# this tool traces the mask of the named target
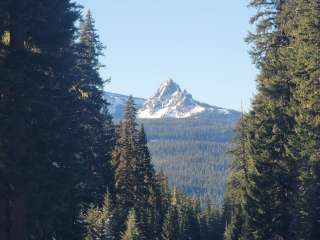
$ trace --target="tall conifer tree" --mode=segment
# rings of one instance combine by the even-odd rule
[[[151,157],[148,148],[146,134],[142,125],[139,131],[136,116],[136,109],[132,97],[129,97],[127,106],[124,118],[119,127],[119,137],[113,155],[113,160],[115,171],[115,176],[117,199],[120,209],[123,209],[122,217],[127,214],[127,209],[133,208],[135,210],[139,228],[142,235],[147,238],[154,238],[159,220],[160,209],[158,196],[159,192],[154,169],[151,161]]]
[[[99,74],[100,65],[99,58],[102,54],[103,47],[96,32],[93,18],[89,10],[84,19],[80,25],[80,31],[79,35],[80,41],[76,46],[77,50],[78,63],[75,69],[80,76],[77,83],[74,87],[78,92],[81,105],[80,111],[81,137],[82,150],[79,154],[79,158],[85,163],[82,166],[83,172],[78,176],[86,176],[86,186],[82,190],[88,203],[102,203],[103,196],[108,188],[113,193],[113,174],[111,170],[111,153],[114,146],[114,130],[111,116],[108,111],[106,103],[102,96],[103,92],[104,82]]]
[[[138,147],[138,139],[139,133],[137,129],[136,114],[136,109],[132,98],[130,95],[128,102],[124,118],[120,126],[120,134],[115,150],[113,154],[113,161],[115,168],[115,181],[117,197],[117,201],[121,208],[125,209],[129,209],[134,207],[137,203],[137,198],[140,197],[137,193],[137,185],[138,181],[137,176],[135,171],[137,167]]]
[[[180,235],[179,222],[179,215],[176,206],[172,206],[167,213],[164,219],[164,223],[163,223],[161,236],[162,236],[161,240],[178,240]]]
[[[142,240],[144,239],[137,225],[137,221],[135,213],[134,209],[130,210],[128,216],[126,226],[126,231],[122,234],[121,239],[122,240]]]
[[[80,44],[76,43],[77,31],[75,24],[80,18],[79,8],[76,4],[68,0],[38,1],[28,0],[24,1],[1,1],[0,22],[0,72],[2,80],[0,84],[1,97],[0,108],[1,114],[0,145],[4,150],[0,160],[1,164],[0,175],[3,184],[0,188],[5,200],[0,203],[0,215],[5,217],[5,227],[0,229],[0,235],[4,239],[67,239],[78,238],[81,234],[81,225],[77,220],[82,204],[89,195],[98,195],[97,184],[85,195],[83,190],[89,186],[88,176],[88,166],[100,160],[105,165],[111,160],[106,155],[108,151],[90,147],[98,143],[110,148],[108,138],[94,137],[93,130],[88,136],[89,123],[96,126],[85,113],[95,113],[91,118],[98,117],[100,125],[94,130],[100,129],[104,122],[100,113],[103,102],[101,98],[101,80],[97,73],[97,62],[85,62],[84,56],[79,50]],[[96,55],[91,57],[98,59]]]
[[[114,224],[114,213],[113,206],[111,203],[111,198],[109,192],[106,193],[103,204],[100,208],[98,207],[92,207],[85,213],[84,217],[84,221],[86,225],[86,230],[85,240],[114,240],[115,238],[113,230]]]
[[[320,1],[305,0],[295,0],[291,4],[292,19],[289,26],[291,37],[291,47],[285,52],[289,66],[288,70],[296,86],[292,108],[296,122],[295,131],[296,135],[291,138],[291,156],[295,161],[299,162],[299,193],[296,199],[297,202],[295,210],[298,214],[295,227],[296,231],[297,239],[316,239],[320,238],[320,200],[319,196],[320,186],[320,152],[319,148],[320,142],[320,123],[319,119],[320,113],[320,96],[319,92],[320,82]]]
[[[238,233],[243,237],[255,239],[294,239],[295,235],[294,230],[296,216],[295,210],[295,200],[298,189],[298,163],[289,155],[290,149],[289,139],[294,133],[294,117],[291,111],[292,100],[295,85],[288,72],[287,58],[283,52],[290,44],[290,36],[287,24],[291,17],[291,11],[287,11],[292,1],[266,1],[254,0],[250,2],[250,6],[257,8],[257,13],[250,21],[256,25],[256,33],[249,35],[248,40],[253,46],[252,57],[260,72],[257,79],[258,87],[258,93],[253,102],[253,109],[247,114],[246,143],[238,145],[236,157],[241,165],[241,154],[243,146],[247,155],[246,161],[250,167],[244,172],[243,177],[247,180],[244,187],[239,190],[243,196],[239,210],[232,219],[242,222],[238,227],[245,224],[245,229],[250,236],[243,236],[242,230],[238,228]]]
[[[249,119],[243,114],[237,126],[236,131],[236,135],[233,143],[234,145],[234,149],[232,153],[235,157],[231,165],[225,198],[224,205],[224,211],[227,213],[228,221],[225,232],[225,240],[242,239],[247,234],[248,230],[246,224],[246,217],[244,209],[246,201],[246,197],[248,184],[249,170],[249,164],[247,152],[248,150],[248,141],[247,139],[248,135],[248,131],[247,127]]]
[[[43,1],[15,1],[1,1],[1,26],[0,73],[1,77],[0,86],[1,96],[0,109],[1,115],[0,144],[3,148],[5,157],[0,160],[2,165],[0,173],[4,187],[1,194],[6,200],[0,205],[0,215],[6,216],[5,225],[5,232],[0,233],[6,239],[25,239],[32,236],[39,239],[49,239],[59,235],[61,229],[56,225],[58,217],[60,224],[64,223],[69,209],[65,208],[66,192],[70,191],[71,178],[69,176],[71,165],[74,159],[75,145],[72,140],[76,139],[75,132],[71,130],[75,122],[72,116],[75,112],[76,95],[71,91],[73,84],[76,80],[71,70],[75,64],[75,59],[72,46],[76,30],[74,24],[79,18],[79,13],[75,4],[67,0],[60,1],[52,0],[43,5]]]
[[[158,200],[158,195],[157,186],[155,172],[154,168],[151,162],[151,158],[149,150],[147,144],[147,139],[143,125],[141,125],[138,138],[138,153],[136,173],[138,177],[138,182],[137,186],[139,193],[141,197],[141,207],[139,212],[138,217],[140,221],[140,228],[143,234],[147,238],[155,238],[156,224],[158,224],[156,219],[158,214],[159,208],[157,204]]]

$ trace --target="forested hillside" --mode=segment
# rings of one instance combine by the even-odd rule
[[[237,121],[232,122],[225,119],[218,119],[201,116],[196,118],[178,119],[158,119],[148,120],[144,119],[140,120],[144,125],[148,135],[149,145],[153,162],[157,170],[161,170],[168,176],[170,185],[175,185],[180,190],[191,196],[196,196],[202,198],[209,197],[217,204],[222,204],[231,156],[228,152],[232,149],[230,143],[234,133],[234,128]]]
[[[232,138],[234,134],[234,128],[237,121],[240,117],[240,113],[238,111],[232,119],[218,118],[214,118],[214,116],[208,117],[201,115],[197,117],[182,119],[142,119],[140,120],[145,126],[148,131],[148,137],[150,141],[159,140],[187,140],[221,142],[219,143],[229,142]]]

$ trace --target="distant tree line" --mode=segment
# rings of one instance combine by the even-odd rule
[[[159,140],[182,140],[205,141],[209,141],[225,143],[230,142],[234,135],[234,127],[239,118],[239,116],[234,117],[233,121],[226,119],[218,119],[214,118],[214,115],[208,117],[205,115],[201,115],[201,117],[195,117],[184,119],[140,119],[139,121],[144,124],[149,137],[148,137],[150,141]]]
[[[221,206],[223,203],[228,173],[229,165],[231,161],[231,155],[227,153],[231,150],[231,145],[228,143],[220,143],[204,141],[182,140],[170,140],[166,141],[161,140],[149,142],[149,147],[152,154],[152,160],[157,170],[163,171],[168,178],[170,186],[175,186],[181,191],[190,196],[195,196],[202,199],[209,197],[216,204]]]
[[[223,202],[231,156],[229,153],[231,146],[230,142],[234,136],[234,129],[239,116],[239,112],[230,113],[230,117],[224,116],[224,118],[219,114],[202,114],[198,116],[184,119],[138,119],[145,127],[149,141],[148,145],[152,156],[152,160],[155,166],[158,171],[163,171],[168,178],[170,187],[175,185],[179,190],[190,196],[195,196],[201,199],[210,198],[217,205],[222,206]]]

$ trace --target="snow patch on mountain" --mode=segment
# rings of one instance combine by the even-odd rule
[[[228,121],[235,121],[240,117],[240,113],[236,111],[214,106],[197,101],[193,99],[192,95],[185,90],[182,90],[179,85],[172,80],[168,80],[161,84],[161,85],[155,94],[147,100],[142,98],[134,98],[134,101],[138,110],[138,118],[145,119],[177,118],[201,117],[206,117]],[[121,120],[125,111],[128,99],[128,96],[120,94],[105,92],[104,97],[108,103],[108,110],[116,122]]]
[[[230,110],[213,106],[206,104],[200,102],[193,99],[192,95],[185,90],[181,90],[180,86],[171,79],[166,81],[161,85],[156,93],[145,102],[138,112],[138,117],[147,119],[168,118],[186,118],[201,114],[201,113],[210,112],[218,113],[226,115],[230,114]]]
[[[104,94],[104,98],[107,102],[109,104],[108,106],[108,110],[115,120],[119,120],[122,119],[127,103],[128,99],[128,96],[120,94],[108,92],[105,92]],[[136,104],[137,109],[141,108],[146,100],[142,98],[134,98],[135,106]]]

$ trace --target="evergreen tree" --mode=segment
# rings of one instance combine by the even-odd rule
[[[200,229],[201,235],[200,239],[204,240],[209,239],[208,228],[207,216],[204,214],[203,214],[200,219]]]
[[[99,62],[99,58],[102,54],[103,47],[95,30],[93,17],[89,11],[80,25],[80,31],[79,35],[80,42],[76,46],[78,63],[75,70],[80,76],[74,88],[79,93],[79,100],[81,104],[79,119],[82,133],[80,137],[83,151],[79,152],[79,158],[83,161],[82,166],[83,172],[79,174],[86,177],[86,186],[80,190],[83,192],[83,197],[88,204],[92,203],[97,204],[103,202],[103,196],[108,188],[113,193],[113,174],[111,170],[111,153],[114,146],[114,129],[111,116],[107,109],[107,104],[102,96],[104,83],[99,74],[99,70],[101,66]]]
[[[232,153],[235,157],[231,165],[227,187],[227,190],[225,194],[224,211],[226,212],[228,219],[228,223],[226,227],[225,236],[225,240],[240,239],[244,239],[248,231],[246,224],[246,218],[244,209],[246,201],[246,197],[248,184],[249,170],[249,163],[247,153],[247,146],[248,128],[247,130],[248,118],[247,120],[243,113],[241,118],[236,129],[237,134],[234,140],[234,149]],[[211,211],[210,207],[208,211],[212,212]]]
[[[133,98],[129,97],[124,119],[120,126],[120,135],[115,149],[113,155],[113,162],[115,170],[115,183],[117,195],[117,201],[121,208],[125,209],[129,209],[134,207],[136,203],[136,199],[137,195],[136,192],[137,186],[136,188],[137,181],[135,173],[137,158],[138,145],[137,141],[138,139],[138,135],[136,119],[136,109],[134,105]]]
[[[111,147],[108,133],[102,129],[106,122],[100,111],[104,103],[101,97],[101,80],[97,74],[96,65],[85,60],[83,52],[84,43],[76,43],[77,29],[75,24],[80,18],[79,7],[69,0],[55,0],[44,3],[43,1],[26,0],[22,1],[2,1],[0,13],[1,22],[0,31],[0,75],[5,80],[0,82],[1,100],[0,106],[1,116],[0,144],[4,151],[1,161],[0,179],[3,179],[0,189],[5,200],[0,203],[0,215],[4,217],[4,229],[0,228],[0,235],[4,239],[65,239],[80,238],[82,229],[78,217],[82,204],[92,200],[101,202],[109,180],[93,181],[88,179],[103,179],[101,174],[95,175],[94,168],[90,173],[88,166],[93,166],[98,162],[98,166],[105,166],[100,171],[108,171],[108,152]],[[108,173],[104,172],[104,178],[110,177]],[[101,130],[98,137],[93,135]]]
[[[172,206],[167,213],[165,217],[164,222],[162,227],[162,231],[161,236],[162,236],[162,240],[178,240],[180,235],[179,222],[179,215],[176,206]]]
[[[295,217],[294,208],[294,196],[297,191],[297,164],[288,154],[289,138],[293,133],[294,119],[290,112],[293,84],[287,72],[286,60],[281,51],[289,45],[289,37],[286,27],[287,15],[284,10],[289,3],[284,1],[257,1],[252,1],[251,5],[259,9],[257,14],[251,21],[257,25],[256,34],[250,35],[249,40],[255,45],[252,55],[260,71],[258,78],[258,93],[253,103],[253,109],[249,114],[249,122],[248,153],[249,161],[254,161],[254,167],[249,174],[245,207],[248,223],[248,230],[251,234],[253,239],[294,239],[294,231],[293,226]]]
[[[171,193],[170,205],[166,214],[164,220],[162,227],[161,238],[163,240],[172,240],[179,239],[181,235],[181,224],[178,206],[178,201],[177,191],[175,187],[174,188],[172,194]]]
[[[57,223],[62,224],[75,217],[72,212],[65,204],[67,199],[66,192],[70,192],[72,181],[69,174],[75,159],[76,137],[76,129],[72,129],[76,121],[72,115],[76,110],[77,97],[71,90],[75,80],[72,70],[76,61],[72,46],[76,29],[74,24],[79,18],[79,12],[76,5],[67,0],[46,2],[29,0],[25,1],[18,1],[1,1],[0,72],[1,77],[0,86],[1,97],[0,106],[1,118],[0,140],[4,155],[0,160],[2,166],[0,172],[2,185],[1,194],[6,201],[1,202],[0,215],[5,217],[5,230],[0,233],[1,238],[6,239],[25,239],[31,237],[41,239],[50,239],[60,234],[60,227],[55,228]]]
[[[139,134],[138,140],[139,152],[139,156],[137,170],[137,174],[139,174],[141,178],[140,180],[143,184],[142,194],[145,198],[145,202],[147,203],[149,198],[153,194],[155,193],[156,184],[155,175],[155,171],[153,166],[151,162],[151,158],[149,150],[147,144],[147,139],[143,125],[141,125],[141,128]]]
[[[296,124],[295,129],[296,135],[290,139],[291,147],[290,155],[295,161],[299,162],[299,193],[296,199],[297,202],[295,210],[298,214],[295,227],[296,231],[297,239],[316,239],[320,238],[320,204],[319,192],[320,177],[319,179],[320,167],[319,155],[320,131],[319,113],[320,107],[319,103],[320,69],[320,5],[319,1],[306,1],[296,0],[291,3],[291,8],[286,10],[292,12],[292,18],[290,26],[291,41],[290,50],[288,49],[283,53],[287,56],[288,64],[288,71],[296,86],[293,99],[292,110],[295,115]]]
[[[131,208],[135,210],[138,224],[142,235],[149,238],[154,237],[156,225],[156,221],[158,208],[157,203],[157,185],[154,171],[149,151],[147,145],[147,139],[143,127],[139,132],[136,117],[136,109],[132,97],[129,97],[125,116],[119,128],[119,135],[117,144],[113,154],[113,161],[115,172],[115,176],[117,199],[118,207],[123,210],[120,219],[123,219],[127,214],[127,210]]]
[[[135,216],[135,212],[132,208],[132,210],[130,210],[128,215],[126,227],[126,231],[122,234],[121,239],[122,240],[140,240],[144,239],[141,234],[139,229],[137,225],[136,214]]]
[[[171,198],[170,200],[171,195],[168,184],[168,180],[167,178],[161,170],[156,176],[156,192],[155,199],[153,199],[152,205],[154,209],[155,216],[154,217],[154,236],[156,236],[156,239],[161,239],[162,229],[163,224],[165,219],[165,217],[170,207]]]
[[[100,42],[98,34],[96,32],[95,26],[95,22],[93,18],[90,10],[86,13],[85,19],[81,21],[80,26],[80,42],[83,46],[84,47],[83,51],[83,57],[84,59],[91,68],[90,70],[94,72],[94,71],[99,70],[102,66],[99,61],[98,57],[103,55],[102,51],[104,48],[103,44]],[[92,79],[100,81],[100,86],[101,84],[101,79],[99,76]]]
[[[110,195],[108,192],[105,196],[104,202],[101,208],[97,207],[92,207],[88,210],[87,211],[84,217],[84,221],[87,227],[87,231],[85,239],[88,240],[111,240],[115,239],[115,237],[113,231],[113,221],[114,215],[111,202]]]
[[[157,212],[159,209],[157,206],[157,191],[155,171],[151,162],[151,158],[147,144],[147,139],[143,125],[142,124],[139,132],[138,145],[138,153],[136,173],[139,179],[139,183],[137,185],[138,191],[141,196],[141,206],[138,218],[140,223],[140,227],[141,231],[146,238],[150,239],[155,238],[156,224],[156,220]]]
[[[224,232],[226,228],[226,222],[225,217],[220,207],[217,207],[211,206],[212,204],[211,202],[209,207],[208,205],[206,212],[205,210],[205,214],[207,219],[208,239],[213,239],[220,240],[224,239]]]
[[[288,71],[287,57],[285,53],[291,42],[290,30],[288,26],[292,19],[293,12],[292,1],[267,1],[253,0],[249,5],[257,8],[258,12],[250,21],[256,25],[256,34],[249,34],[248,41],[253,44],[252,57],[260,72],[257,79],[258,87],[258,93],[253,102],[253,108],[246,116],[245,138],[238,143],[235,151],[236,167],[242,171],[237,171],[233,181],[240,189],[234,191],[233,196],[238,196],[233,202],[231,212],[231,223],[227,230],[228,239],[237,239],[241,237],[245,239],[296,239],[297,236],[295,230],[297,216],[296,207],[296,201],[299,184],[298,178],[299,172],[299,163],[290,154],[291,145],[290,140],[294,135],[295,118],[292,112],[292,106],[295,84]]]
[[[113,175],[111,169],[111,153],[114,143],[114,133],[112,119],[106,108],[107,105],[102,96],[103,81],[98,73],[100,66],[98,58],[101,54],[102,48],[94,28],[94,22],[90,13],[88,13],[85,19],[81,24],[79,35],[80,42],[74,42],[72,46],[73,56],[76,60],[74,65],[70,70],[74,80],[71,90],[75,98],[73,102],[73,112],[72,117],[73,121],[74,147],[70,149],[74,151],[74,159],[69,166],[70,185],[66,185],[73,193],[64,204],[71,214],[76,217],[72,222],[70,217],[69,226],[65,223],[55,227],[59,228],[63,237],[68,238],[72,237],[79,238],[83,235],[83,226],[82,222],[77,220],[80,212],[83,208],[85,209],[91,205],[101,205],[103,201],[105,192],[109,189],[113,193]],[[69,105],[69,111],[72,109]]]
[[[9,37],[9,31],[8,33],[9,27],[9,14],[8,16],[9,8],[9,1],[5,0],[7,1],[2,1],[0,4],[0,45],[0,54],[3,55],[8,46],[10,40]]]
[[[181,235],[180,239],[185,240],[196,240],[201,238],[200,227],[200,210],[198,205],[192,201],[188,201],[188,199],[184,200],[187,202],[183,203],[184,206],[182,206],[180,219],[181,223]]]

